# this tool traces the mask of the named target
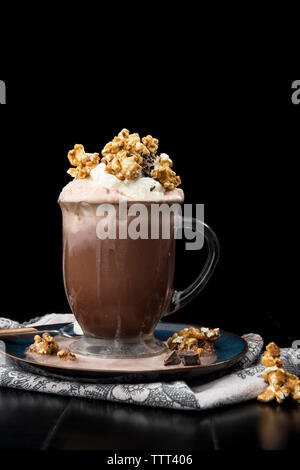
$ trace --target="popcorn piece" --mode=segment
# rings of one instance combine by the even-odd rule
[[[269,374],[273,373],[271,372],[275,372],[279,369],[278,368],[277,366],[273,366],[273,367],[266,368],[264,372],[263,373],[263,378],[264,378],[267,383],[269,379]]]
[[[292,398],[298,402],[300,405],[300,381],[298,378],[298,380],[294,385],[292,389]]]
[[[272,372],[268,374],[268,380],[269,384],[274,386],[275,390],[279,388],[284,386],[287,380],[287,376],[285,371],[282,369],[277,369],[277,370]]]
[[[168,347],[172,350],[177,350],[181,352],[188,351],[192,352],[196,354],[202,355],[206,353],[210,353],[214,351],[214,345],[217,340],[220,336],[220,331],[218,328],[213,330],[206,328],[201,328],[201,330],[192,327],[180,331],[167,340]]]
[[[158,139],[153,138],[151,135],[145,136],[142,140],[143,143],[149,151],[150,153],[155,154],[157,153],[159,143]]]
[[[103,157],[105,157],[101,159],[106,163],[112,160],[116,154],[118,154],[125,147],[125,143],[129,136],[129,131],[126,129],[124,129],[118,134],[119,135],[112,140],[114,141],[107,143],[102,152]]]
[[[101,162],[107,163],[111,161],[116,157],[121,158],[132,156],[136,156],[139,162],[141,162],[144,156],[148,156],[149,152],[147,148],[141,143],[140,139],[139,134],[130,134],[127,129],[123,129],[113,140],[114,141],[107,143],[102,152],[103,157]],[[122,152],[122,155],[119,154]]]
[[[277,389],[274,390],[276,390],[275,395],[276,399],[279,404],[282,404],[290,395],[290,391],[286,386],[282,386]]]
[[[167,340],[167,344],[170,350],[173,350],[178,349],[178,345],[181,344],[184,339],[181,335],[180,337],[176,332],[174,335]]]
[[[121,172],[123,176],[127,179],[133,179],[139,176],[140,174],[141,167],[138,162],[142,162],[141,161],[138,156],[132,156],[122,159],[121,161]]]
[[[262,359],[262,364],[266,366],[267,367],[271,367],[275,366],[278,367],[282,367],[283,365],[283,364],[282,360],[278,357],[273,357],[269,351],[266,351]]]
[[[59,348],[58,343],[55,342],[53,337],[48,333],[44,333],[42,338],[38,335],[37,334],[34,338],[34,342],[33,344],[29,346],[28,351],[43,355],[51,355],[57,352]]]
[[[57,352],[57,357],[60,359],[66,360],[70,360],[74,361],[76,358],[76,356],[68,349],[70,348],[64,348]]]
[[[130,131],[124,128],[121,132],[120,130],[119,136],[118,134],[119,139],[127,139],[129,137],[130,133]]]
[[[129,134],[129,135],[125,142],[125,149],[131,153],[136,153],[140,155],[142,157],[143,155],[147,155],[150,153],[149,152],[145,146],[141,143],[139,134],[137,133],[133,133],[135,134]]]
[[[202,349],[203,349],[202,353],[210,353],[214,352],[214,345],[215,341],[208,340],[203,342],[201,350]]]
[[[181,336],[176,337],[175,339],[173,339],[172,343],[177,343],[181,344],[183,342],[184,338]]]
[[[131,157],[126,157],[124,158],[116,157],[107,164],[106,168],[106,172],[115,175],[118,179],[122,180],[129,179],[133,179],[139,176],[141,172],[141,166],[139,165],[137,157],[133,156]]]
[[[148,157],[150,153],[146,146],[140,141],[139,133],[131,134],[127,129],[123,129],[114,139],[105,146],[102,152],[103,157],[101,161],[106,164],[106,172],[115,175],[119,180],[134,179],[141,175],[143,159]]]
[[[257,397],[258,401],[266,403],[273,401],[275,398],[275,391],[273,387],[270,386],[266,388],[265,392]]]
[[[300,381],[297,376],[289,373],[283,368],[283,363],[280,357],[280,348],[274,343],[270,343],[266,348],[262,361],[263,365],[267,366],[262,376],[269,385],[266,389],[264,393],[258,396],[258,400],[262,402],[270,402],[276,398],[277,402],[281,404],[290,396],[300,404]]]
[[[280,348],[273,342],[266,347],[266,351],[272,356],[275,357],[280,357]]]
[[[69,151],[68,158],[72,166],[77,168],[70,168],[67,173],[76,179],[83,179],[89,176],[91,170],[96,167],[99,163],[100,158],[98,153],[91,154],[87,154],[83,146],[84,145],[76,144],[73,150]]]
[[[171,168],[173,167],[173,163],[169,156],[167,160],[166,154],[162,154],[159,158],[157,164],[155,168],[152,172],[152,177],[157,180],[168,190],[172,190],[181,184],[181,180]]]

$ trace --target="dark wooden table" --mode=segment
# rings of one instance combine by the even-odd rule
[[[72,399],[40,394],[2,389],[0,393],[0,449],[46,449],[85,450],[145,450],[150,449],[163,450],[179,450],[248,449],[277,449],[298,448],[300,440],[300,406],[284,405],[265,405],[252,402],[211,412],[182,412],[100,402],[86,399]]]
[[[261,404],[255,401],[208,412],[175,411],[109,403],[86,399],[70,398],[4,389],[0,389],[0,449],[24,449],[107,450],[147,450],[152,449],[164,451],[173,450],[248,449],[295,449],[299,447],[300,439],[300,405],[290,402],[283,405],[271,404]],[[269,339],[278,339],[279,344],[287,346],[291,344],[288,336],[278,324],[268,325]]]

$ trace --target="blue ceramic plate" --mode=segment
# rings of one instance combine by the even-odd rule
[[[216,372],[232,366],[244,356],[248,350],[247,342],[242,338],[234,334],[222,331],[220,337],[215,346],[215,354],[209,358],[204,358],[200,366],[184,367],[182,365],[167,367],[163,365],[163,357],[159,356],[155,358],[145,358],[137,360],[131,359],[131,364],[124,360],[115,361],[99,359],[81,358],[76,361],[62,361],[50,356],[27,355],[27,347],[33,342],[32,337],[22,338],[15,338],[6,342],[6,354],[18,362],[20,366],[35,373],[54,376],[70,380],[78,380],[102,382],[108,381],[125,382],[188,379]],[[155,335],[160,341],[165,341],[176,332],[191,326],[186,324],[164,323],[160,322],[156,327]],[[61,347],[66,347],[79,336],[71,335],[70,326],[67,332],[62,330],[60,335],[56,338]]]

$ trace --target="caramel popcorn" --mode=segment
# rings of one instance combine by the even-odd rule
[[[74,361],[76,358],[76,356],[71,352],[69,348],[64,348],[57,352],[57,357],[60,359],[66,360],[70,360]]]
[[[266,351],[262,359],[262,364],[266,367],[271,367],[275,366],[278,367],[282,367],[283,365],[283,364],[282,360],[278,357],[273,357],[270,352]]]
[[[276,357],[280,357],[280,348],[273,342],[266,347],[266,350],[271,356]]]
[[[111,161],[107,163],[106,167],[106,171],[111,174],[115,175],[119,180],[132,179],[137,178],[140,174],[142,168],[139,163],[141,163],[140,157],[134,156],[126,156],[129,154],[126,152],[121,152],[121,157],[114,157]]]
[[[210,353],[214,351],[214,345],[220,336],[220,328],[213,329],[205,328],[197,329],[192,327],[180,331],[167,340],[168,347],[172,350],[185,351],[191,351],[195,354],[202,355],[206,353]]]
[[[150,135],[147,136],[142,139],[142,141],[143,143],[149,151],[150,153],[155,154],[156,154],[158,150],[159,140],[154,138]]]
[[[105,163],[107,172],[114,175],[121,180],[137,178],[141,174],[142,168],[141,164],[144,156],[148,156],[150,153],[146,146],[140,142],[139,134],[131,134],[127,129],[123,129],[114,139],[105,146],[102,152],[103,157],[101,161]]]
[[[289,373],[283,368],[283,363],[280,357],[280,348],[274,343],[270,343],[267,347],[261,362],[267,367],[263,374],[263,378],[269,385],[263,393],[257,397],[260,402],[268,403],[276,399],[279,404],[282,404],[289,396],[300,403],[300,381],[297,376]]]
[[[157,155],[159,141],[150,135],[145,137],[141,140],[139,134],[130,134],[129,130],[123,129],[114,139],[105,146],[102,152],[102,157],[101,161],[105,163],[107,172],[114,175],[120,180],[131,179],[135,179],[143,174],[149,177],[152,177],[157,180],[163,185],[165,189],[170,190],[175,189],[181,182],[180,178],[172,169],[173,163],[169,157],[165,154]]]
[[[298,402],[300,405],[300,384],[299,380],[295,383],[294,383],[292,395],[292,398]]]
[[[172,170],[173,164],[172,160],[161,155],[158,160],[158,164],[152,172],[153,178],[158,180],[164,187],[164,188],[168,190],[172,190],[181,184],[181,180],[179,176]]]
[[[34,338],[34,342],[33,344],[29,346],[28,351],[43,355],[51,355],[57,352],[59,348],[58,343],[55,342],[53,337],[48,333],[44,333],[42,338],[38,335],[37,334]]]
[[[76,144],[73,150],[68,153],[68,158],[72,166],[77,168],[70,168],[67,173],[76,179],[83,179],[89,176],[91,170],[96,167],[99,163],[100,158],[99,153],[89,154],[86,153],[83,145]]]

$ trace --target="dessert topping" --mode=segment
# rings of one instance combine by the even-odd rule
[[[114,175],[121,180],[130,179],[134,179],[142,175],[152,177],[160,182],[166,190],[172,190],[181,184],[181,180],[172,169],[173,164],[172,160],[165,154],[157,155],[159,141],[150,135],[140,139],[139,133],[131,134],[127,129],[123,129],[114,139],[105,146],[102,152],[103,157],[101,161],[106,164],[106,172]]]
[[[127,129],[123,129],[114,139],[105,146],[102,152],[103,157],[101,161],[106,164],[106,172],[114,175],[121,180],[138,178],[141,174],[142,169],[141,164],[143,160],[143,156],[148,156],[150,153],[146,146],[141,143],[140,138],[138,134],[130,134]]]
[[[90,175],[90,171],[98,165],[100,160],[99,153],[89,154],[86,153],[83,145],[76,144],[73,150],[69,151],[68,158],[72,166],[77,168],[70,168],[68,171],[69,174],[76,179],[83,179]]]
[[[167,159],[163,156],[160,156],[158,160],[158,164],[156,168],[152,171],[152,175],[154,179],[156,179],[163,185],[165,189],[170,190],[174,189],[181,184],[181,180],[172,169],[173,163],[171,159]]]
[[[158,151],[159,141],[159,140],[154,138],[150,135],[149,135],[141,139],[143,143],[149,151],[150,153],[156,155],[157,151]]]
[[[158,155],[159,140],[149,135],[141,139],[138,133],[130,134],[129,130],[123,129],[112,141],[106,144],[102,152],[102,157],[101,161],[106,164],[105,171],[108,173],[115,176],[122,181],[135,179],[141,176],[150,177],[160,182],[165,190],[172,190],[181,184],[181,180],[172,169],[173,163],[167,154]],[[83,145],[76,144],[73,150],[68,153],[68,157],[71,164],[74,168],[68,170],[69,174],[76,179],[83,179],[88,177],[93,169],[99,164],[100,158],[98,153],[90,154],[86,153]]]

